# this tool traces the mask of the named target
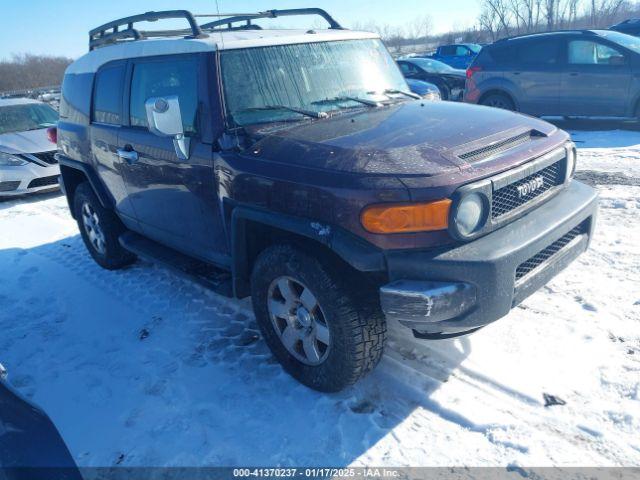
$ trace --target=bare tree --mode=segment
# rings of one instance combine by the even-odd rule
[[[66,67],[73,61],[69,58],[48,56],[43,56],[27,54],[23,55],[14,55],[11,60],[6,60],[0,61],[0,91],[19,90],[48,86],[60,84]]]

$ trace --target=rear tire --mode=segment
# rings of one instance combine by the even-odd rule
[[[295,247],[287,245],[276,245],[262,252],[256,261],[252,275],[252,302],[257,321],[265,341],[274,355],[288,373],[304,385],[321,392],[337,392],[355,383],[374,368],[381,359],[386,338],[386,322],[379,306],[377,292],[364,281],[354,281],[353,273],[328,256],[312,256]]]
[[[118,240],[120,235],[126,230],[115,213],[102,207],[92,188],[88,183],[84,182],[77,187],[74,196],[74,210],[81,235],[87,249],[95,261],[102,267],[109,270],[121,269],[135,262],[136,257],[121,246]]]
[[[512,111],[516,110],[515,104],[511,98],[504,94],[499,93],[495,93],[486,96],[481,100],[481,105]]]

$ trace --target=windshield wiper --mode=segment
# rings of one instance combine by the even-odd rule
[[[340,102],[351,101],[372,107],[378,107],[383,105],[380,102],[372,100],[365,99],[357,97],[347,96],[337,96],[339,97],[330,98],[322,100],[312,102],[312,104],[339,103]]]
[[[414,93],[396,89],[387,89],[382,92],[385,94],[401,94],[414,99],[420,99],[422,98],[418,95]]]
[[[318,119],[327,118],[328,114],[325,112],[320,112],[282,105],[267,105],[260,107],[250,107],[241,110],[244,111],[258,111],[281,110],[286,110],[294,112],[309,117]]]

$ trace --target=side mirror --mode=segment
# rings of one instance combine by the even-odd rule
[[[161,137],[173,137],[173,141],[176,154],[180,160],[188,160],[190,156],[190,139],[184,135],[184,132],[180,108],[179,100],[177,96],[168,96],[166,97],[153,97],[148,99],[145,103],[148,124],[150,132]]]

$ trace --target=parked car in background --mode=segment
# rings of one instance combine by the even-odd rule
[[[18,98],[16,99],[0,99],[0,197],[18,195],[43,191],[58,188],[59,167],[54,156],[56,151],[55,127],[59,114],[51,107],[45,104],[31,99]]]
[[[609,30],[551,32],[504,39],[484,48],[467,72],[468,77],[464,99],[468,102],[518,111],[537,116],[639,117],[640,83],[640,40],[635,37]]]
[[[631,18],[610,27],[611,28],[608,29],[635,36],[640,36],[640,18]]]
[[[9,384],[6,371],[0,363],[0,478],[10,480],[23,480],[39,478],[43,479],[82,480],[74,460],[54,424],[44,412],[13,389]]]
[[[465,70],[455,69],[439,61],[425,58],[416,57],[403,59],[397,62],[405,78],[409,79],[425,81],[433,84],[439,89],[442,100],[461,100],[463,95],[466,79],[466,74]]]
[[[412,92],[418,95],[422,98],[426,100],[432,101],[436,101],[441,100],[441,96],[440,91],[437,86],[428,82],[423,81],[415,79],[408,78],[406,80],[409,87]]]
[[[472,62],[482,49],[481,45],[470,43],[464,43],[462,44],[456,44],[440,46],[436,50],[430,57],[457,69],[466,69]]]

